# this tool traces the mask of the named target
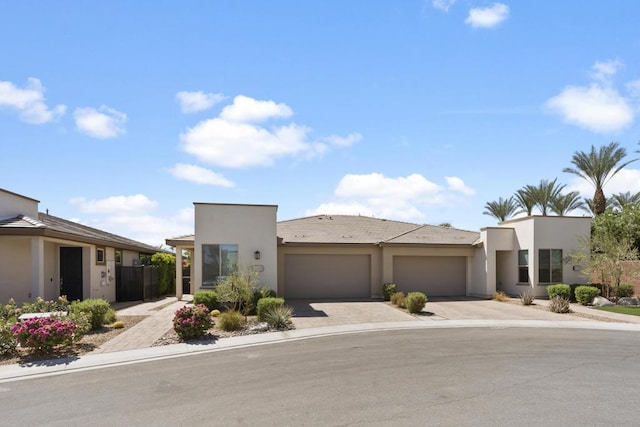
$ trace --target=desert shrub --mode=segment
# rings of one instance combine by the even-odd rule
[[[216,291],[219,297],[220,302],[225,303],[230,306],[232,310],[241,312],[246,317],[255,308],[254,304],[254,293],[258,279],[258,273],[251,268],[247,268],[241,271],[234,272],[220,281],[216,286]]]
[[[594,297],[598,296],[600,294],[600,290],[598,288],[591,286],[577,286],[574,291],[577,302],[583,305],[587,305],[592,302]]]
[[[547,286],[547,293],[550,299],[555,297],[559,297],[564,298],[570,301],[571,297],[571,289],[569,285],[563,284],[556,284]]]
[[[199,304],[192,306],[185,306],[176,311],[173,320],[173,326],[176,333],[184,340],[200,338],[204,336],[208,329],[209,329],[214,325],[208,308],[203,304]]]
[[[419,313],[425,306],[427,302],[427,298],[425,294],[421,292],[409,292],[405,300],[405,305],[409,313]]]
[[[69,303],[65,296],[62,296],[55,300],[46,301],[39,297],[32,303],[24,303],[21,312],[24,313],[34,313],[57,312],[64,312],[68,311],[69,307]]]
[[[272,305],[267,307],[261,312],[262,316],[262,320],[266,322],[270,327],[278,329],[289,329],[292,323],[291,318],[293,312],[291,308],[284,305]]]
[[[235,331],[243,329],[245,324],[245,320],[243,316],[240,312],[233,310],[229,310],[222,313],[217,317],[218,321],[217,323],[219,328],[224,331]]]
[[[193,297],[193,301],[194,305],[203,304],[211,311],[219,308],[219,300],[218,295],[215,291],[209,290],[205,290],[203,291],[198,291],[194,293]]]
[[[89,312],[81,311],[70,311],[66,317],[60,317],[65,320],[65,318],[74,322],[76,326],[74,330],[73,340],[77,341],[81,340],[83,336],[90,332],[92,329],[91,319],[91,315]]]
[[[510,297],[507,295],[502,291],[498,291],[493,293],[492,299],[501,302],[506,302],[510,301]]]
[[[8,303],[0,306],[0,323],[4,322],[13,324],[17,321],[18,317],[22,314],[22,310],[17,305],[13,299],[10,299]]]
[[[116,312],[113,308],[109,308],[105,315],[103,324],[112,324],[117,321],[117,317]]]
[[[257,306],[257,316],[258,320],[263,321],[267,320],[263,317],[265,312],[277,306],[284,306],[285,302],[284,299],[280,298],[270,297],[266,297],[268,298],[263,298],[258,301]]]
[[[549,310],[555,313],[570,313],[570,301],[568,298],[556,295],[556,296],[551,297],[549,305]]]
[[[124,322],[120,321],[116,321],[110,326],[115,329],[120,329],[124,328]]]
[[[101,328],[104,323],[105,325],[105,318],[110,308],[109,303],[103,299],[89,299],[81,301],[74,301],[69,307],[69,312],[84,312],[89,314],[91,322],[91,326],[93,330]]]
[[[405,308],[405,301],[406,297],[404,293],[402,292],[396,292],[391,295],[390,298],[391,303],[396,306],[401,308]]]
[[[383,285],[383,297],[384,301],[390,301],[391,297],[391,295],[397,292],[397,285],[394,283],[387,283]]]
[[[248,312],[249,315],[257,315],[257,310],[258,302],[265,298],[275,298],[277,294],[275,291],[265,286],[261,286],[263,287],[258,288],[253,291],[253,299],[252,303]]]
[[[534,298],[535,298],[533,293],[532,292],[527,290],[520,294],[520,298],[521,304],[526,306],[531,305],[533,304]]]
[[[56,346],[71,343],[74,335],[75,323],[71,320],[52,318],[54,317],[35,317],[17,323],[11,327],[11,332],[20,346],[39,352],[46,353],[51,353]]]
[[[617,299],[625,297],[629,297],[633,296],[634,292],[634,287],[632,284],[628,283],[621,283],[617,286],[612,286],[611,290],[612,290],[613,297]]]
[[[15,351],[17,346],[17,342],[11,331],[10,326],[0,321],[0,355],[6,355],[13,354]]]

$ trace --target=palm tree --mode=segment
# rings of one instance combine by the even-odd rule
[[[640,192],[632,194],[629,190],[625,193],[620,193],[612,195],[611,200],[611,204],[614,209],[622,210],[624,206],[631,205],[636,205],[640,204]]]
[[[501,196],[497,201],[493,201],[485,203],[485,211],[483,214],[492,216],[497,218],[501,223],[515,214],[518,207],[512,196],[507,199],[503,199]]]
[[[536,205],[536,201],[535,194],[536,188],[530,185],[526,185],[526,186],[516,191],[514,197],[516,206],[521,210],[517,213],[525,213],[531,217],[533,209]]]
[[[550,201],[550,210],[554,213],[559,216],[564,216],[570,212],[577,209],[584,209],[584,203],[581,199],[579,192],[575,191],[562,195],[560,194]]]
[[[543,216],[547,216],[547,212],[551,207],[552,202],[560,196],[563,189],[564,189],[565,185],[557,184],[557,178],[552,181],[545,180],[541,180],[537,187],[534,187],[533,192],[533,200],[535,201],[535,205],[538,206]]]
[[[590,153],[581,152],[575,152],[571,161],[574,167],[564,168],[563,172],[576,175],[584,179],[594,186],[595,191],[593,199],[595,216],[603,213],[606,209],[606,198],[603,191],[603,186],[616,174],[623,168],[638,159],[632,160],[619,164],[627,154],[625,148],[619,147],[618,143],[613,142],[608,145],[599,148],[598,153],[592,144]]]
[[[584,197],[586,198],[583,198],[583,205],[581,209],[589,213],[592,217],[595,216],[595,212],[593,203],[593,199]],[[612,206],[612,199],[607,199],[606,201],[606,205],[605,210],[610,209]]]

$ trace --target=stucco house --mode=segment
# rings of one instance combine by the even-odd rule
[[[116,266],[130,266],[138,264],[141,255],[151,255],[159,250],[155,247],[38,211],[39,201],[0,188],[0,304],[12,298],[18,302],[31,301],[38,297],[49,300],[65,294],[71,300],[93,298],[102,298],[108,301],[116,301]]]
[[[490,296],[498,289],[514,296],[529,290],[537,296],[546,296],[546,286],[555,283],[580,283],[586,281],[579,273],[579,267],[567,263],[567,255],[579,247],[581,238],[589,238],[591,217],[532,216],[505,221],[494,227],[483,228],[478,232],[359,216],[339,215],[319,215],[280,222],[276,222],[277,206],[203,203],[195,203],[195,234],[168,239],[165,243],[175,247],[180,266],[183,251],[191,252],[191,292],[213,288],[217,280],[237,268],[252,268],[260,273],[261,282],[286,298],[380,298],[383,283],[396,283],[401,291],[421,291],[430,296]],[[182,270],[176,272],[180,283]]]

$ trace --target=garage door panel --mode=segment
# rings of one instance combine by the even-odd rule
[[[399,290],[405,292],[417,291],[422,292],[429,296],[462,296],[466,294],[466,258],[458,256],[395,256],[393,260],[393,267],[394,281],[397,285]]]
[[[296,254],[287,254],[285,258],[285,298],[370,298],[370,255],[334,255],[328,254],[318,255]]]

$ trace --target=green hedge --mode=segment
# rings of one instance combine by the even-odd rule
[[[194,292],[193,299],[193,305],[203,304],[211,311],[219,309],[219,298],[216,292],[211,290],[205,290],[201,291]]]
[[[592,303],[594,297],[598,296],[600,294],[600,290],[596,287],[592,286],[577,286],[575,289],[575,297],[577,302],[583,305],[587,305]]]
[[[74,313],[82,312],[89,314],[92,329],[100,329],[105,322],[105,318],[110,308],[109,303],[103,299],[89,299],[82,301],[74,301],[69,307],[69,312]]]
[[[257,314],[257,319],[261,321],[266,321],[265,314],[266,312],[271,311],[276,307],[284,306],[285,300],[281,298],[273,297],[268,297],[264,298],[258,299],[256,312]]]
[[[571,286],[564,284],[556,284],[547,286],[547,292],[550,299],[557,296],[569,300],[571,299]]]

